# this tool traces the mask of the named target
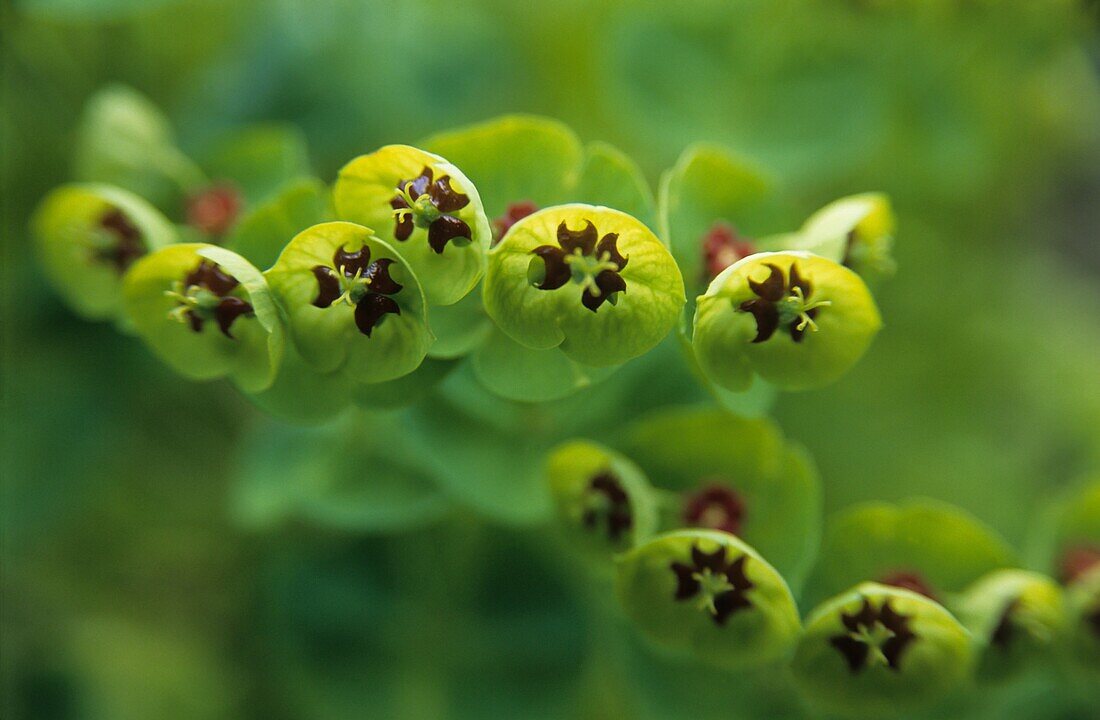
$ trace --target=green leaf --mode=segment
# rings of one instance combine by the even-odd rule
[[[586,145],[584,162],[578,183],[570,192],[570,201],[606,206],[619,210],[635,217],[657,232],[655,200],[652,192],[640,168],[631,158],[611,145],[601,142],[593,142]]]
[[[434,307],[431,311],[431,329],[435,339],[429,350],[429,357],[441,359],[451,359],[463,357],[481,345],[489,337],[493,330],[493,324],[484,311],[481,300],[481,293],[475,290],[453,305]]]
[[[659,191],[658,207],[660,234],[668,244],[683,274],[688,290],[688,312],[692,309],[695,298],[711,280],[703,264],[702,239],[717,223],[727,223],[747,238],[753,238],[773,230],[779,213],[773,182],[762,170],[717,145],[697,144],[686,148],[675,165],[662,176]]]
[[[264,201],[290,181],[311,174],[305,137],[299,129],[289,125],[265,124],[249,126],[234,132],[221,140],[204,159],[202,164],[213,182],[229,181],[241,190],[248,204]]]
[[[388,533],[422,526],[440,519],[450,506],[435,486],[429,466],[410,449],[399,417],[388,413],[350,414],[335,423],[319,428],[297,428],[270,422],[258,424],[246,441],[235,482],[233,511],[242,522],[253,527],[269,527],[291,519],[324,527],[357,532]]]
[[[291,239],[303,230],[326,219],[329,199],[327,188],[321,181],[306,176],[289,181],[271,198],[247,212],[234,227],[225,245],[238,253],[260,268],[270,268]]]
[[[797,588],[811,567],[820,538],[822,503],[819,475],[804,448],[785,439],[772,420],[741,418],[714,408],[683,408],[657,412],[629,427],[622,450],[637,463],[656,486],[679,494],[670,513],[671,527],[683,527],[685,500],[697,491],[717,485],[733,491],[744,504],[740,536],[773,564],[792,586]]]
[[[80,125],[75,153],[75,175],[78,180],[114,184],[131,191],[161,207],[166,207],[178,201],[182,193],[206,182],[202,171],[177,148],[172,129],[166,116],[148,99],[133,89],[120,85],[111,85],[96,93],[88,102]]]
[[[557,348],[538,350],[521,345],[494,327],[485,343],[475,351],[471,358],[471,367],[479,382],[490,391],[507,399],[526,402],[544,402],[566,397],[607,377],[614,372],[616,368],[594,368],[584,366],[574,361]]]
[[[968,513],[948,504],[930,500],[918,499],[895,505],[883,503],[865,503],[837,513],[828,520],[817,563],[807,584],[806,602],[811,604],[863,581],[880,581],[896,573],[916,573],[935,594],[958,592],[988,572],[1013,565],[1014,553],[1003,539]]]
[[[490,218],[495,218],[505,213],[510,204],[529,200],[540,208],[569,201],[568,189],[578,182],[583,155],[580,141],[569,127],[553,119],[527,115],[507,115],[484,122],[437,134],[422,141],[421,146],[448,159],[461,168],[476,186]]]

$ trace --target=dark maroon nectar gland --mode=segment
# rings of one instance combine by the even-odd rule
[[[707,283],[711,281],[726,268],[738,261],[756,252],[755,245],[747,238],[741,237],[733,226],[727,223],[719,221],[715,223],[703,237],[701,245],[703,254],[704,276],[703,280]]]
[[[471,241],[472,231],[468,224],[452,214],[467,206],[470,202],[469,197],[452,189],[450,176],[444,175],[435,180],[432,168],[425,166],[419,176],[410,180],[400,180],[397,184],[397,193],[390,201],[395,220],[394,238],[402,242],[407,241],[416,227],[428,229],[428,244],[436,254],[442,254],[448,242],[454,241],[458,244]]]
[[[332,266],[318,265],[312,271],[318,283],[318,294],[312,305],[325,309],[336,303],[344,303],[355,308],[354,317],[356,325],[360,332],[368,338],[376,325],[388,314],[400,314],[400,307],[392,297],[404,288],[390,276],[390,267],[395,261],[386,257],[371,262],[370,248],[365,245],[353,253],[338,247],[333,257]]]
[[[533,284],[540,290],[555,290],[572,281],[581,287],[581,302],[584,307],[595,313],[604,302],[616,303],[616,293],[626,292],[626,284],[619,272],[627,266],[628,260],[619,254],[616,244],[618,239],[618,233],[608,233],[599,238],[599,232],[591,220],[586,220],[582,230],[570,230],[564,220],[558,225],[557,232],[558,245],[541,245],[530,252],[543,260],[544,272],[541,278],[533,279]]]
[[[674,597],[676,601],[694,601],[700,610],[708,613],[717,625],[724,625],[731,615],[752,605],[746,594],[754,585],[745,574],[745,565],[749,556],[743,555],[732,561],[727,560],[727,548],[723,546],[708,554],[695,545],[691,550],[691,564],[674,562],[669,567],[676,577],[677,585]]]
[[[504,214],[492,221],[492,229],[493,233],[492,246],[497,245],[515,223],[539,210],[535,203],[527,200],[509,204]]]
[[[92,249],[94,258],[98,261],[113,265],[120,276],[123,274],[135,260],[144,255],[146,251],[141,232],[120,209],[112,208],[100,220],[99,225],[106,242],[98,243]]]
[[[205,189],[188,197],[186,204],[186,218],[189,225],[209,236],[220,237],[226,234],[233,226],[242,208],[242,200],[240,192],[231,184],[219,184]]]
[[[1061,556],[1059,564],[1060,578],[1063,584],[1071,584],[1095,567],[1100,566],[1100,548],[1089,546],[1074,546],[1066,549]]]
[[[239,285],[238,281],[211,261],[202,260],[196,269],[189,273],[182,281],[178,281],[174,289],[164,293],[178,302],[177,306],[169,316],[188,325],[193,332],[200,333],[208,320],[215,320],[222,334],[233,340],[231,328],[236,319],[242,316],[250,317],[254,315],[253,305],[243,299],[231,294]]]
[[[591,530],[603,529],[612,542],[618,542],[633,526],[633,517],[628,497],[619,479],[610,472],[601,472],[590,481],[584,500],[584,508],[580,519],[585,527]]]
[[[906,650],[917,637],[909,628],[910,617],[893,611],[888,598],[883,600],[880,607],[876,608],[869,599],[864,598],[861,608],[854,614],[841,614],[840,620],[848,632],[831,637],[830,643],[844,658],[851,672],[856,674],[873,665],[884,665],[897,672]]]
[[[938,601],[937,595],[919,572],[907,570],[894,570],[882,576],[878,581],[881,584],[895,587],[911,591],[924,596],[932,600]]]
[[[686,526],[718,530],[739,536],[746,509],[745,504],[740,495],[722,483],[712,482],[689,494],[685,498],[683,510],[683,521]]]
[[[781,327],[786,328],[794,342],[801,342],[807,329],[815,332],[817,328],[814,320],[821,308],[829,306],[831,301],[812,301],[813,286],[799,274],[797,263],[792,263],[787,278],[778,266],[768,263],[770,274],[762,283],[748,279],[749,286],[758,297],[740,304],[737,310],[753,314],[757,325],[757,333],[752,343],[766,342]]]

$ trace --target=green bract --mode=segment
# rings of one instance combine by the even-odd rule
[[[130,321],[140,336],[162,360],[187,377],[202,380],[228,376],[245,392],[259,392],[272,384],[281,360],[284,340],[282,321],[262,274],[243,258],[228,250],[210,245],[189,243],[165,247],[139,260],[127,273],[123,287],[124,308]]]
[[[895,230],[895,219],[888,197],[879,193],[868,193],[842,198],[826,206],[807,219],[800,232],[806,249],[821,247],[837,248],[839,257],[833,258],[867,278],[879,277],[894,274],[896,264],[891,254]],[[821,250],[813,249],[820,254],[827,254]]]
[[[334,188],[334,201],[338,217],[375,228],[379,236],[399,250],[420,279],[429,304],[449,305],[458,301],[473,289],[483,274],[485,254],[491,242],[491,231],[477,189],[461,171],[442,157],[406,145],[391,145],[352,160],[341,170]]]
[[[117,316],[121,309],[122,276],[136,260],[152,250],[171,244],[177,238],[173,226],[150,204],[128,191],[105,185],[64,185],[53,191],[42,201],[32,221],[43,270],[55,288],[78,314],[90,319],[105,319]]]
[[[134,192],[162,207],[178,199],[183,192],[204,182],[203,172],[177,148],[172,128],[167,118],[151,101],[131,88],[120,85],[112,85],[95,94],[87,103],[79,131],[75,155],[75,173],[78,180],[112,183]]]
[[[573,361],[598,367],[620,364],[651,349],[669,332],[684,301],[683,282],[676,264],[663,244],[641,221],[614,209],[581,204],[571,204],[541,210],[518,221],[491,252],[483,292],[486,310],[497,325],[517,342],[537,350],[558,347]]]
[[[801,692],[819,708],[834,712],[862,716],[895,714],[903,709],[930,704],[942,698],[965,679],[972,665],[972,640],[966,629],[941,605],[914,592],[866,582],[822,604],[809,615],[792,663],[793,676]]]
[[[432,338],[426,322],[426,304],[417,276],[392,246],[374,236],[370,229],[348,222],[328,222],[305,229],[290,241],[266,276],[287,317],[290,332],[299,353],[321,373],[343,372],[353,382],[375,383],[394,379],[415,371],[425,357]]]
[[[816,468],[804,448],[785,439],[777,426],[768,419],[744,419],[718,409],[689,408],[659,412],[636,423],[627,432],[624,449],[656,486],[671,493],[663,508],[667,513],[662,519],[665,527],[694,527],[723,530],[738,536],[766,557],[796,590],[813,562],[820,539],[821,494]]]
[[[1052,579],[1040,574],[1023,570],[1007,569],[992,572],[971,585],[952,605],[961,622],[972,632],[978,643],[979,652],[978,677],[987,680],[1003,680],[1031,665],[1048,662],[1052,659],[1051,648],[1062,640],[1066,618],[1062,590]]]
[[[657,525],[657,506],[653,492],[641,471],[626,458],[599,445],[588,441],[572,441],[555,448],[547,458],[546,477],[559,521],[569,539],[598,559],[609,561],[611,552],[624,549],[636,544],[654,532]]]
[[[438,134],[422,142],[423,146],[454,161],[475,181],[491,223],[495,242],[502,238],[516,222],[539,209],[568,202],[584,202],[609,206],[631,214],[652,227],[653,199],[642,173],[632,160],[608,144],[596,142],[583,147],[579,138],[565,125],[552,119],[523,115],[510,115]],[[576,362],[555,349],[533,349],[519,343],[493,326],[481,306],[479,293],[478,303],[456,318],[444,317],[445,327],[440,327],[439,313],[433,311],[433,329],[438,339],[431,352],[471,353],[474,372],[482,386],[503,397],[524,401],[543,401],[564,397],[604,378],[608,373]],[[468,304],[468,298],[454,307]]]
[[[689,310],[694,307],[695,297],[703,292],[712,279],[725,268],[745,256],[758,251],[754,238],[780,225],[783,216],[772,180],[764,172],[719,146],[701,143],[686,148],[674,166],[662,175],[658,198],[660,232],[667,240],[685,279],[689,297]]]
[[[616,590],[621,604],[636,626],[657,645],[728,669],[767,664],[784,656],[793,644],[801,627],[792,595],[782,577],[755,550],[728,533],[704,530],[682,530],[658,536],[628,551],[617,559]]]
[[[822,257],[800,252],[759,253],[740,260],[718,275],[698,300],[694,319],[693,350],[702,369],[716,384],[734,391],[748,389],[755,374],[782,388],[792,390],[824,386],[845,374],[862,356],[882,324],[877,308],[867,286],[854,272]]]
[[[256,266],[264,269],[269,268],[275,263],[286,244],[300,231],[331,217],[328,207],[329,196],[325,185],[316,178],[302,177],[286,183],[272,197],[250,209],[235,225],[225,245],[245,257]]]
[[[912,500],[899,505],[868,503],[851,507],[829,518],[816,565],[806,588],[810,603],[832,595],[863,581],[876,581],[908,588],[936,597],[961,591],[987,573],[1014,564],[1013,553],[1003,539],[968,513],[948,504],[929,500]]]

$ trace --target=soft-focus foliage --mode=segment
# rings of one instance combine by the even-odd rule
[[[1096,4],[1074,0],[985,2],[700,0],[685,3],[376,1],[16,0],[0,8],[3,97],[0,113],[3,263],[0,716],[19,719],[426,718],[805,717],[781,672],[733,674],[651,651],[625,624],[603,579],[583,574],[537,526],[554,515],[541,472],[548,449],[580,435],[625,451],[646,425],[633,422],[658,405],[701,403],[722,392],[664,361],[683,357],[675,338],[605,378],[566,364],[562,383],[583,393],[533,406],[530,386],[512,378],[510,400],[487,397],[476,375],[513,362],[509,345],[471,365],[452,361],[478,340],[481,316],[451,316],[453,342],[404,379],[333,387],[288,350],[281,359],[311,403],[288,402],[279,380],[253,400],[282,420],[267,419],[226,382],[184,383],[132,337],[74,316],[48,284],[63,284],[66,268],[38,262],[30,216],[48,191],[70,180],[111,181],[150,200],[172,223],[184,224],[191,194],[233,176],[246,210],[223,239],[261,271],[271,266],[285,241],[268,245],[266,234],[337,218],[323,187],[350,158],[390,143],[418,143],[462,166],[481,193],[490,220],[507,207],[483,167],[465,161],[442,131],[507,113],[545,113],[574,129],[546,130],[561,164],[537,191],[562,200],[624,205],[677,247],[675,213],[658,218],[646,193],[630,184],[606,199],[574,182],[633,174],[618,150],[637,161],[653,189],[689,145],[738,160],[767,201],[717,197],[685,180],[673,189],[690,202],[752,206],[743,230],[758,238],[792,231],[835,198],[882,190],[898,219],[894,278],[867,278],[885,322],[873,348],[848,376],[825,389],[779,398],[767,442],[791,442],[790,461],[815,496],[805,505],[776,497],[773,506],[816,515],[817,473],[830,529],[853,503],[924,497],[954,503],[975,516],[988,558],[890,553],[907,545],[892,526],[864,562],[931,563],[925,572],[948,593],[962,592],[988,571],[1016,564],[1054,574],[1067,542],[1100,544],[1095,508],[1077,488],[1100,467],[1100,250],[1100,94]],[[1091,690],[1100,647],[1080,631],[1062,664],[1035,663],[1026,676],[944,700],[933,717],[1087,718],[1100,716]],[[806,575],[802,610],[871,578],[841,559]],[[759,551],[782,571],[805,576],[794,549],[809,541],[760,527]],[[1065,596],[1069,622],[1086,623],[1100,585],[1094,572]],[[98,117],[86,101],[105,86],[130,107],[122,116]],[[771,389],[754,387],[749,396],[721,400],[756,416],[770,405]],[[675,490],[695,478],[661,478],[638,456],[654,487]],[[952,525],[944,547],[974,549]],[[315,430],[285,425],[324,417],[333,421]],[[210,240],[185,226],[187,241]]]

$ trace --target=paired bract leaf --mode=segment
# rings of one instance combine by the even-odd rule
[[[105,185],[73,184],[55,189],[42,201],[32,220],[41,266],[51,283],[77,314],[90,319],[106,319],[118,316],[121,311],[121,291],[124,274],[136,260],[148,253],[177,241],[175,229],[159,211],[138,196],[120,188]]]
[[[458,301],[473,289],[483,274],[485,253],[490,246],[491,232],[477,189],[457,167],[441,157],[409,146],[391,145],[352,160],[341,170],[334,188],[334,201],[338,217],[374,228],[378,236],[398,249],[420,279],[429,304],[449,305]]]
[[[573,131],[562,123],[548,118],[526,115],[507,115],[484,122],[433,135],[419,144],[426,149],[447,158],[460,167],[476,186],[489,218],[494,220],[505,215],[510,206],[522,203],[533,203],[536,209],[586,198],[569,196],[569,191],[579,180],[584,154],[581,143]]]
[[[489,336],[470,358],[471,369],[482,386],[503,398],[525,402],[544,402],[564,398],[605,378],[614,372],[614,368],[599,368],[586,366],[574,361],[558,349],[533,349],[517,343],[496,327],[492,327]]]
[[[311,174],[305,136],[295,126],[275,124],[259,124],[245,127],[221,138],[201,162],[208,176],[218,181],[231,181],[242,193],[246,202],[251,204],[265,201],[290,181]]]
[[[327,189],[321,181],[307,177],[301,177],[287,183],[272,197],[249,210],[234,227],[226,243],[227,247],[242,255],[259,268],[270,268],[293,237],[306,228],[324,221],[329,214],[329,197]]]
[[[275,379],[283,352],[284,334],[282,319],[262,274],[243,258],[226,249],[210,245],[189,243],[168,246],[142,258],[128,271],[123,283],[123,303],[128,318],[138,334],[160,359],[185,376],[199,381],[227,376],[245,392],[259,392],[269,387]]]
[[[820,538],[821,492],[816,468],[803,448],[785,439],[773,421],[744,419],[716,409],[688,408],[658,412],[630,426],[622,448],[637,463],[656,486],[678,494],[676,505],[665,522],[675,527],[689,526],[728,530],[758,550],[778,569],[792,586],[798,587],[812,564]]]
[[[791,390],[819,387],[839,379],[860,359],[882,324],[878,310],[864,282],[853,271],[819,256],[798,252],[754,254],[733,264],[716,277],[705,294],[698,299],[694,321],[693,345],[700,367],[718,385],[737,392],[749,387],[755,374],[778,387]]]
[[[80,125],[75,153],[75,175],[78,180],[115,184],[148,199],[162,208],[178,198],[180,193],[205,182],[203,172],[177,148],[171,126],[166,116],[148,99],[133,89],[120,85],[112,85],[96,93],[88,102]]]
[[[949,504],[928,500],[914,500],[898,505],[879,503],[861,504],[836,514],[828,520],[816,567],[807,585],[807,601],[812,602],[837,593],[860,582],[893,580],[909,587],[923,585],[932,595],[959,592],[988,572],[1013,565],[1013,553],[1003,539],[972,516]]]
[[[501,329],[519,343],[535,349],[560,348],[570,359],[597,367],[620,364],[651,349],[670,331],[683,304],[683,282],[676,264],[660,240],[637,219],[611,208],[573,204],[541,210],[517,222],[490,254],[483,295],[487,313]]]
[[[311,227],[294,236],[266,276],[287,317],[290,333],[301,356],[321,373],[340,371],[355,382],[372,383],[396,379],[415,370],[425,358],[432,339],[426,323],[426,305],[417,276],[392,246],[374,236],[370,229],[348,222],[328,222]]]
[[[624,609],[637,628],[659,647],[718,666],[732,669],[765,665],[785,656],[797,638],[801,626],[793,597],[782,577],[752,548],[728,533],[703,530],[683,530],[655,537],[617,557],[616,592]]]
[[[658,199],[660,233],[666,240],[684,276],[689,298],[688,311],[694,307],[695,298],[721,270],[747,254],[757,251],[753,239],[778,227],[783,216],[772,180],[761,170],[719,146],[707,144],[697,144],[686,148],[673,167],[662,175]]]
[[[818,707],[831,712],[862,717],[888,715],[937,702],[962,683],[969,674],[973,660],[972,641],[966,629],[940,604],[912,591],[865,582],[823,603],[808,616],[791,666],[797,688]]]

